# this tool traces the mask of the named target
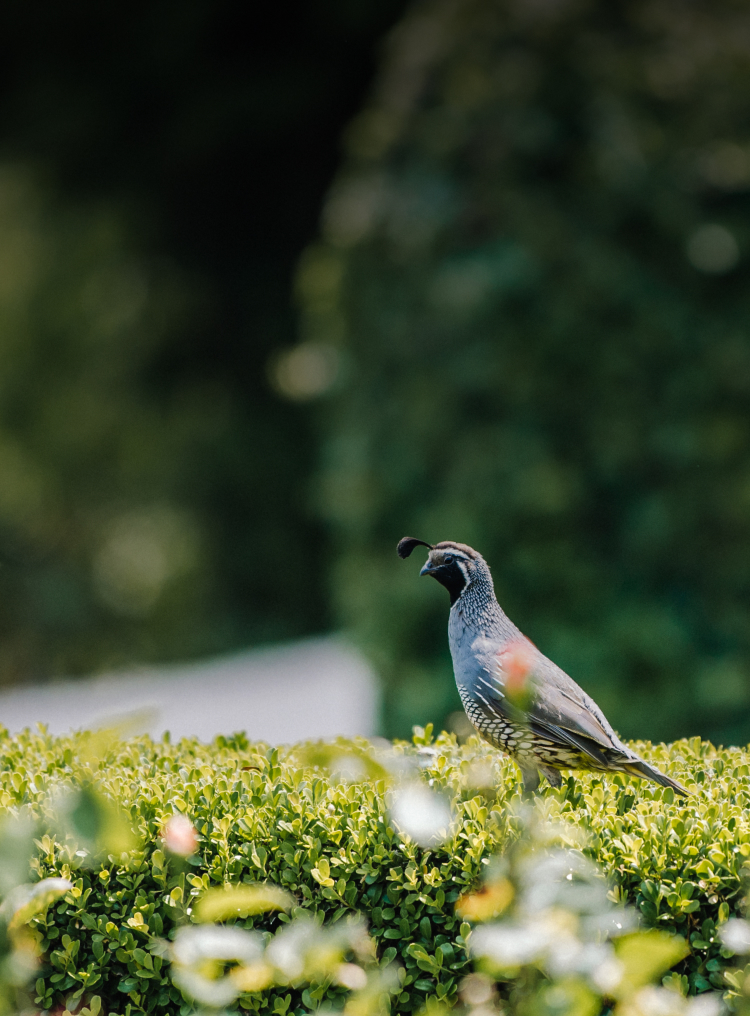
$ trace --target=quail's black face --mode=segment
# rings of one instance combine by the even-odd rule
[[[471,580],[474,561],[468,552],[471,549],[456,544],[445,542],[437,545],[431,550],[427,561],[421,571],[420,575],[429,575],[433,577],[449,591],[451,606],[455,603]]]
[[[398,544],[397,552],[401,558],[408,558],[417,545],[430,548],[429,558],[419,574],[433,576],[448,590],[452,605],[457,601],[466,587],[483,571],[489,580],[489,573],[482,557],[468,545],[447,541],[432,545],[411,537],[404,537]]]

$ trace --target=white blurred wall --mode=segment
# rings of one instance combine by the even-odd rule
[[[43,723],[56,735],[76,729],[98,727],[144,710],[144,720],[134,720],[138,728],[159,736],[168,729],[173,740],[190,735],[206,741],[217,735],[245,731],[250,739],[276,744],[341,735],[372,735],[376,732],[380,702],[376,675],[364,657],[341,638],[330,636],[247,652],[201,663],[145,669],[0,692],[0,724],[14,732]]]

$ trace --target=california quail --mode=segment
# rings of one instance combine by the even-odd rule
[[[482,556],[468,545],[447,541],[434,546],[407,536],[398,543],[398,556],[406,559],[419,544],[431,550],[420,575],[433,575],[450,594],[449,642],[458,689],[469,720],[483,738],[512,757],[521,769],[525,790],[535,791],[543,774],[553,787],[561,784],[560,769],[580,769],[624,773],[647,778],[685,796],[685,788],[646,762],[620,741],[596,703],[563,671],[539,651],[506,616],[496,598],[489,568]]]

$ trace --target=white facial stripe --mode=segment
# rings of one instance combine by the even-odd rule
[[[469,578],[468,580],[468,575],[466,566],[459,561],[457,563],[464,577],[466,583],[468,584]],[[468,559],[464,557],[464,560],[468,560]]]
[[[449,549],[443,553],[452,555],[454,558],[466,561],[468,561],[471,559],[465,553],[459,550]]]

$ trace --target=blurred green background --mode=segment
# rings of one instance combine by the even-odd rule
[[[351,631],[375,662],[386,685],[383,732],[403,735],[414,722],[443,722],[458,707],[446,642],[447,596],[394,554],[399,536],[468,541],[489,559],[502,605],[526,633],[592,693],[623,736],[662,738],[699,734],[735,744],[750,740],[750,297],[747,269],[750,223],[750,3],[746,0],[458,0],[298,3],[254,21],[237,2],[191,2],[121,6],[5,7],[0,23],[0,680],[8,683],[147,660],[181,659],[333,628]]]
[[[190,658],[328,629],[333,623],[325,591],[326,535],[307,494],[316,446],[308,411],[277,396],[268,382],[268,357],[296,339],[291,283],[300,252],[317,232],[321,203],[339,160],[341,131],[361,103],[374,69],[376,42],[400,11],[395,0],[303,0],[258,12],[234,0],[154,0],[107,4],[75,0],[68,5],[8,3],[0,11],[0,683],[10,683],[153,661]]]

